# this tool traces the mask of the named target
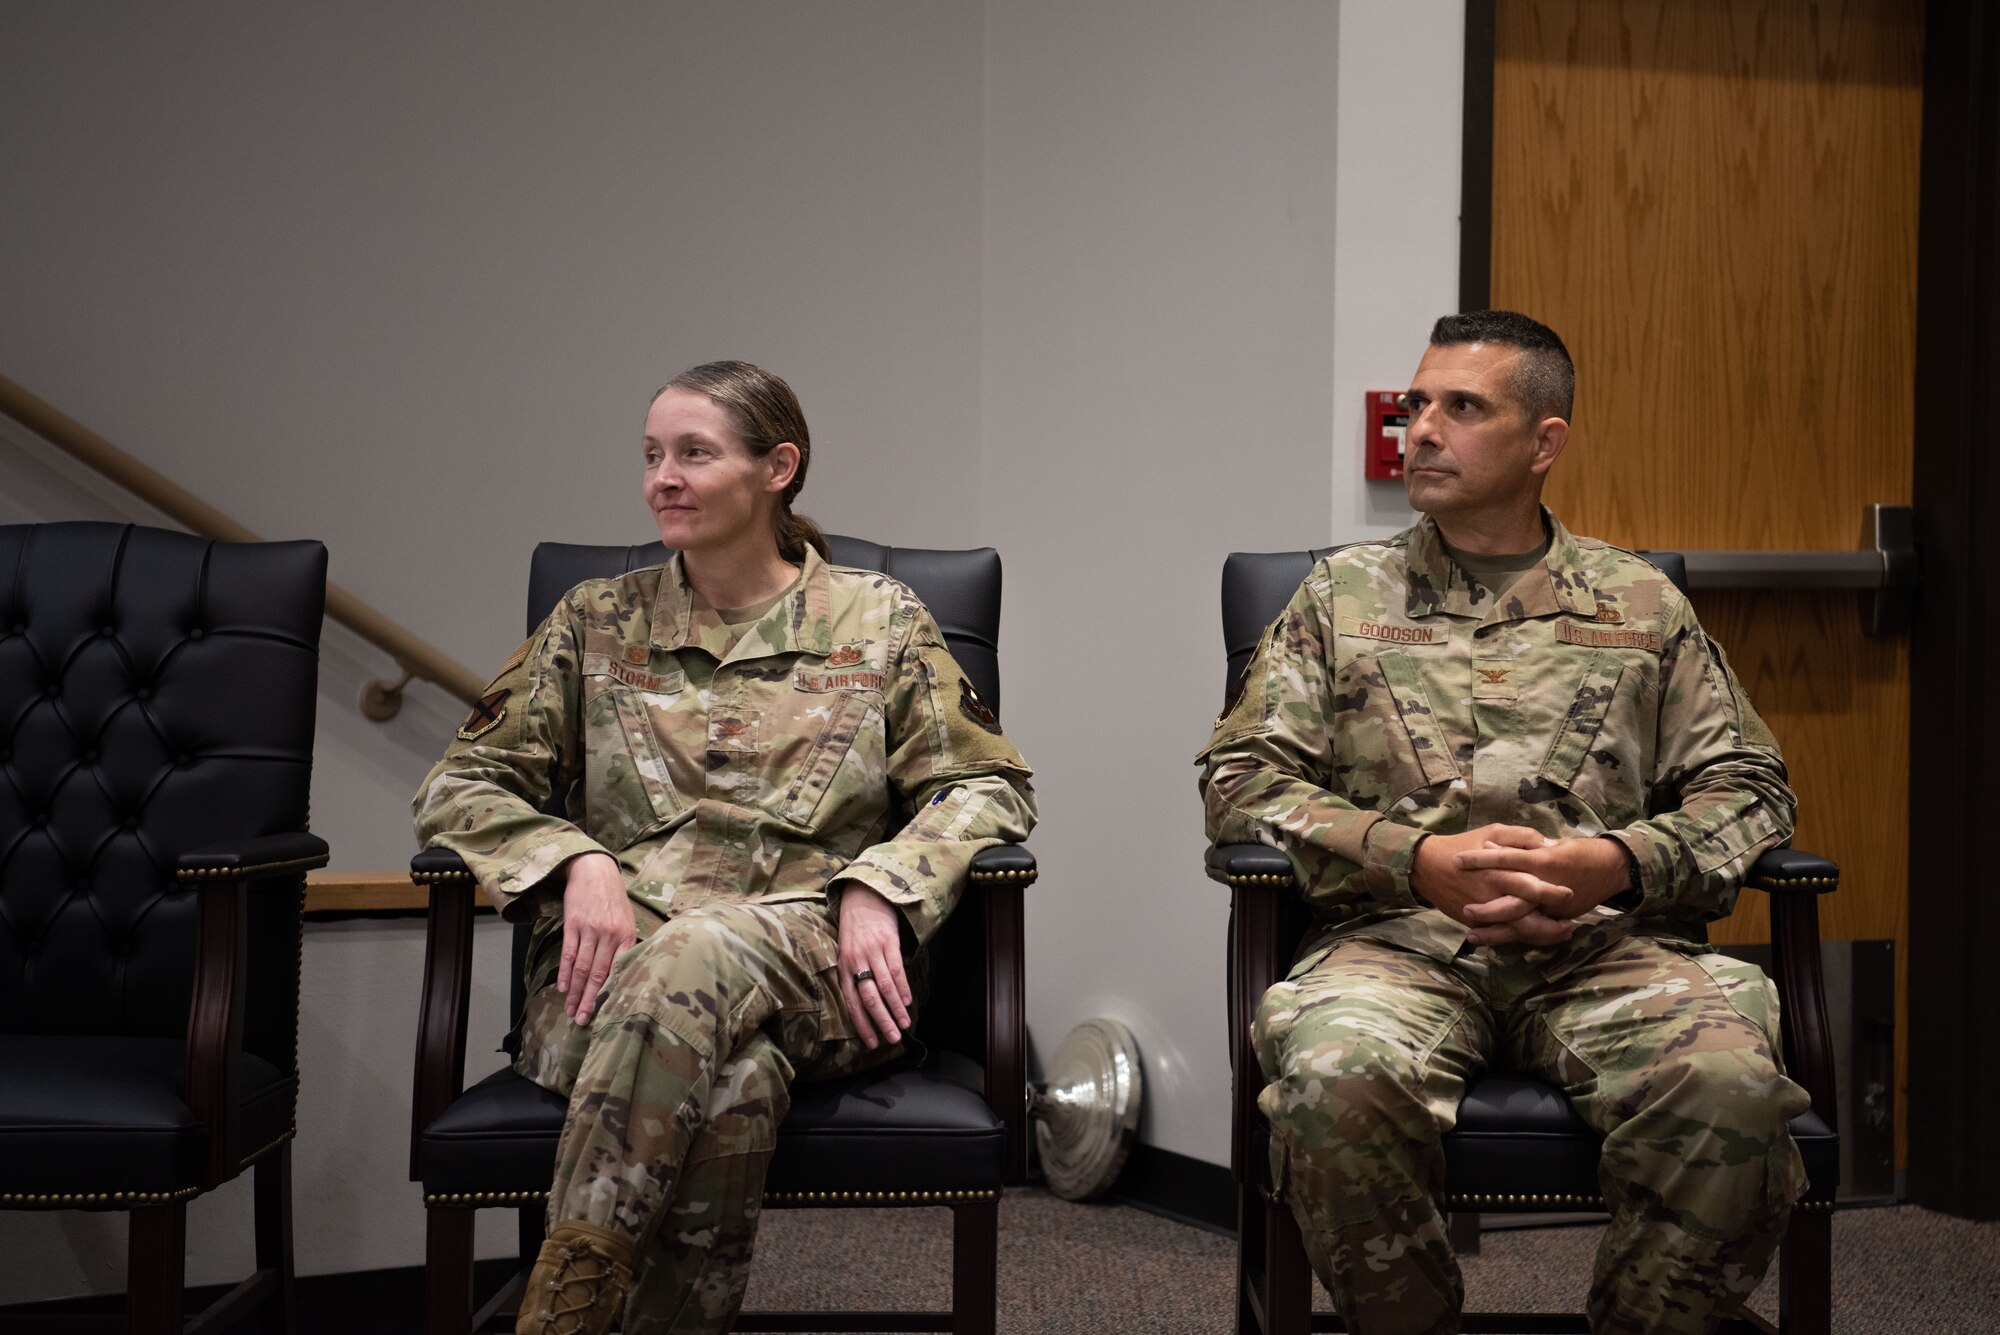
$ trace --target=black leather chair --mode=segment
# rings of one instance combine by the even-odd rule
[[[1311,1273],[1290,1207],[1272,1193],[1268,1169],[1269,1127],[1255,1103],[1264,1083],[1250,1037],[1251,1020],[1264,993],[1286,974],[1310,922],[1284,854],[1259,845],[1211,846],[1206,859],[1208,875],[1233,887],[1228,1003],[1233,1074],[1232,1167],[1238,1194],[1239,1242],[1237,1330],[1277,1335],[1344,1329],[1337,1316],[1311,1311]],[[1811,1092],[1814,1104],[1791,1126],[1810,1175],[1809,1191],[1795,1210],[1780,1252],[1780,1330],[1823,1335],[1831,1325],[1831,1213],[1838,1174],[1834,1073],[1818,948],[1817,896],[1837,888],[1838,869],[1825,858],[1781,848],[1758,859],[1748,883],[1771,894],[1774,976],[1780,989],[1787,1071]],[[1454,1212],[1512,1213],[1604,1210],[1597,1179],[1600,1139],[1553,1086],[1536,1080],[1490,1073],[1470,1085],[1461,1103],[1456,1127],[1444,1136],[1447,1208]],[[1230,688],[1242,674],[1262,633],[1328,549],[1275,553],[1233,553],[1224,565],[1222,603]],[[1466,1314],[1464,1331],[1588,1331],[1585,1317],[1518,1313]],[[1677,553],[1645,554],[1685,590],[1685,563]],[[1770,1330],[1753,1313],[1724,1329]]]
[[[0,1208],[113,1210],[131,1213],[126,1331],[181,1335],[186,1201],[253,1167],[257,1271],[185,1329],[218,1331],[258,1307],[274,1328],[294,1331],[289,1158],[298,1081],[296,1055],[304,871],[326,863],[326,844],[306,831],[327,552],[318,542],[238,544],[102,522],[0,527]],[[46,1329],[47,1318],[19,1318],[19,1328]]]
[[[954,1215],[953,1309],[949,1312],[742,1313],[735,1330],[933,1330],[988,1335],[995,1329],[998,1200],[1002,1186],[1026,1178],[1026,1085],[1022,981],[1022,890],[1036,878],[1035,860],[1023,847],[1002,845],[977,855],[970,874],[974,889],[930,943],[930,993],[914,1033],[931,1055],[921,1067],[890,1067],[839,1080],[795,1084],[766,1183],[765,1206],[950,1206]],[[457,855],[432,848],[413,859],[412,878],[431,887],[428,944],[419,1030],[411,1172],[423,1185],[428,1220],[428,1335],[455,1335],[481,1328],[514,1297],[519,1277],[472,1314],[472,1222],[477,1208],[508,1205],[520,1209],[522,1264],[530,1264],[543,1236],[545,1202],[567,1102],[507,1069],[463,1089],[474,885]],[[835,563],[883,571],[912,586],[938,620],[952,653],[996,712],[1000,701],[997,652],[1001,574],[997,552],[897,549],[837,536],[829,538]],[[575,583],[662,563],[669,553],[659,544],[627,548],[543,543],[532,560],[527,617],[531,631]],[[521,979],[528,928],[514,932],[514,1011],[525,1002]]]

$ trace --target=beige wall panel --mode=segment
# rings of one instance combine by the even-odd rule
[[[1580,368],[1575,431],[1547,498],[1573,527],[1635,548],[1851,549],[1867,502],[1907,503],[1911,493],[1918,154],[1921,125],[1921,7],[1891,0],[1846,3],[1574,0],[1504,0],[1498,5],[1491,303],[1533,312],[1564,334]],[[1864,637],[1851,596],[1790,593],[1700,594],[1696,603],[1784,746],[1803,808],[1796,842],[1841,862],[1844,888],[1821,906],[1828,938],[1893,938],[1901,968],[1907,900],[1908,667],[1905,641]],[[1764,897],[1747,892],[1737,914],[1714,931],[1718,941],[1766,939]]]

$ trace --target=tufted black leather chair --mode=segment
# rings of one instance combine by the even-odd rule
[[[765,1206],[950,1206],[954,1215],[953,1309],[949,1312],[742,1313],[735,1330],[934,1330],[989,1335],[996,1329],[998,1197],[1003,1186],[1026,1178],[1026,1085],[1022,981],[1022,892],[1036,877],[1035,859],[1023,847],[1002,845],[977,855],[970,874],[976,888],[930,942],[930,991],[914,1032],[930,1055],[921,1067],[894,1065],[843,1079],[795,1084],[766,1183]],[[412,878],[431,887],[428,947],[419,1031],[411,1172],[424,1188],[428,1223],[428,1335],[459,1335],[484,1326],[517,1292],[518,1277],[472,1314],[472,1220],[479,1207],[519,1207],[523,1263],[531,1262],[542,1238],[545,1203],[567,1101],[506,1069],[463,1088],[474,886],[457,855],[431,848],[412,860]],[[829,540],[835,564],[884,571],[912,587],[937,619],[954,656],[997,713],[1000,700],[997,654],[1001,569],[997,552],[893,548],[833,535]],[[629,548],[543,543],[533,556],[527,615],[530,633],[575,583],[663,563],[670,553],[658,543]],[[514,932],[514,1011],[520,1011],[527,927]]]
[[[0,527],[0,1208],[130,1211],[126,1330],[180,1334],[186,1201],[254,1165],[257,1271],[187,1329],[215,1331],[260,1305],[280,1329],[294,1330],[289,1199],[304,871],[326,863],[326,844],[306,832],[326,554],[319,542],[233,544],[131,525],[65,523]]]
[[[1255,1102],[1264,1082],[1250,1037],[1251,1020],[1265,992],[1286,974],[1310,922],[1284,853],[1259,845],[1212,846],[1205,857],[1208,875],[1233,887],[1227,1004],[1233,1069],[1232,1166],[1238,1193],[1239,1242],[1237,1331],[1281,1335],[1343,1329],[1338,1317],[1311,1311],[1311,1273],[1292,1211],[1271,1189],[1268,1167],[1269,1128]],[[1781,848],[1758,859],[1748,883],[1771,894],[1774,973],[1780,992],[1787,1069],[1813,1096],[1812,1108],[1791,1126],[1810,1175],[1810,1188],[1794,1213],[1780,1253],[1781,1330],[1823,1335],[1831,1326],[1831,1216],[1838,1171],[1834,1076],[1818,949],[1817,895],[1837,888],[1838,869],[1825,858]],[[1604,1209],[1597,1178],[1600,1139],[1554,1087],[1537,1080],[1492,1073],[1471,1083],[1459,1107],[1457,1126],[1444,1136],[1447,1208],[1455,1212],[1518,1213]],[[1246,668],[1265,627],[1277,617],[1315,563],[1334,549],[1273,553],[1232,553],[1224,564],[1222,606],[1230,688]],[[1586,1318],[1509,1313],[1466,1315],[1465,1330],[1589,1330]],[[1677,553],[1643,553],[1685,590],[1685,562]],[[1724,1329],[1769,1329],[1749,1313]]]

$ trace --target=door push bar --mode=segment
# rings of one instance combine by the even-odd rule
[[[1863,629],[1870,634],[1894,633],[1910,627],[1921,572],[1911,506],[1873,504],[1865,505],[1858,551],[1683,551],[1690,586],[1699,589],[1799,589],[1859,591]]]

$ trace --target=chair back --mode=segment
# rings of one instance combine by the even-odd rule
[[[833,564],[882,572],[910,586],[937,620],[951,653],[997,716],[1001,698],[997,652],[1001,596],[1001,561],[995,549],[944,550],[890,547],[840,535],[828,535]],[[978,1058],[984,1050],[986,942],[983,915],[976,911],[955,912],[929,944],[929,992],[916,1027],[917,1036],[927,1045]],[[634,546],[599,546],[546,542],[537,545],[530,568],[527,622],[530,635],[570,589],[586,579],[610,577],[666,562],[672,552],[659,542]],[[525,1005],[524,977],[528,930],[524,925],[514,934],[514,1015]]]
[[[209,845],[306,828],[327,556],[320,542],[226,543],[159,529],[103,522],[0,526],[0,1033],[185,1037],[195,950],[196,895],[174,880],[178,857]],[[251,894],[244,1048],[284,1070],[292,1070],[300,903],[295,895]]]

